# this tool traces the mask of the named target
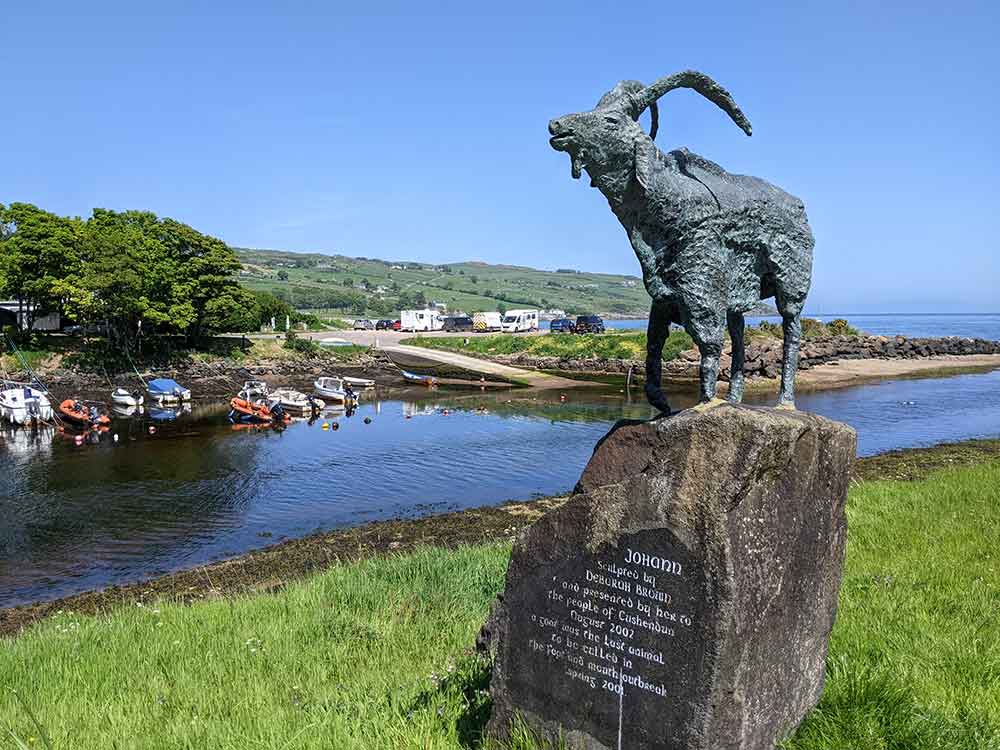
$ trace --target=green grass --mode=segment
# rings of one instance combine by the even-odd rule
[[[577,358],[593,357],[644,360],[646,347],[646,334],[635,332],[610,332],[603,334],[570,335],[566,334],[549,334],[541,336],[521,336],[509,334],[485,335],[470,334],[467,345],[464,338],[452,337],[426,337],[418,336],[404,342],[409,344],[484,356],[505,355],[523,353],[532,355]],[[663,359],[668,360],[674,359],[683,351],[694,346],[691,338],[683,331],[673,330],[663,351]]]
[[[476,633],[502,583],[510,547],[496,544],[447,551],[439,549],[339,566],[273,595],[203,602],[189,607],[170,604],[132,606],[103,617],[81,617],[67,612],[38,625],[17,639],[0,640],[0,748],[39,748],[475,748],[488,711],[488,665],[469,651]],[[995,500],[1000,494],[1000,462],[946,471],[919,482],[862,482],[851,488],[847,563],[822,702],[784,748],[791,750],[996,750],[1000,745],[1000,519]]]

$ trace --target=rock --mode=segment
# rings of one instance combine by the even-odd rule
[[[535,733],[551,739],[562,734],[567,748],[593,750],[770,750],[796,726],[821,697],[828,638],[834,622],[846,539],[845,501],[856,444],[855,432],[845,425],[803,413],[725,404],[701,414],[688,410],[672,418],[643,422],[621,422],[599,443],[570,500],[522,532],[514,547],[504,590],[480,636],[480,646],[495,651],[489,735],[503,739],[517,716]]]

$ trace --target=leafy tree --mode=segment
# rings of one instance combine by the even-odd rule
[[[253,299],[232,277],[241,266],[233,250],[219,240],[172,219],[160,219],[150,212],[130,211],[119,213],[105,209],[95,209],[84,230],[81,254],[83,262],[82,287],[88,291],[79,309],[87,319],[107,321],[113,337],[121,339],[126,345],[141,329],[143,333],[178,333],[194,338],[227,330],[249,330],[254,318],[245,311],[253,305]]]
[[[79,219],[63,218],[26,203],[14,203],[5,208],[0,205],[0,294],[18,300],[26,332],[31,333],[38,318],[53,312],[63,313],[66,301],[82,294],[77,280],[81,260],[79,256],[82,224]]]
[[[354,283],[352,278],[350,277],[346,277],[343,281],[343,286],[348,287],[353,287]]]
[[[289,275],[287,271],[283,269],[280,269],[277,274],[278,279],[282,281],[288,281]]]

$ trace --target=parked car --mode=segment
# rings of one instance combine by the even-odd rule
[[[578,316],[573,330],[577,333],[605,333],[605,328],[604,321],[600,316],[593,315]]]
[[[470,332],[474,330],[474,323],[472,318],[467,316],[458,316],[454,317],[447,317],[443,319],[443,331],[468,331]]]
[[[551,320],[549,326],[550,332],[555,333],[559,332],[562,333],[575,333],[575,326],[572,320],[565,318]]]
[[[365,319],[358,319],[354,321],[353,328],[355,330],[372,330],[375,328],[375,324],[371,320]]]
[[[391,330],[398,331],[402,330],[401,329],[401,320],[398,319],[393,321],[391,326]]]
[[[381,319],[376,322],[375,326],[375,330],[392,330],[394,322],[392,319]]]

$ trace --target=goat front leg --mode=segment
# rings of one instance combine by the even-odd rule
[[[743,313],[737,312],[727,312],[727,322],[731,340],[731,368],[728,400],[733,403],[740,403],[743,397],[744,383],[745,350],[744,345],[745,321]]]
[[[657,273],[656,253],[653,249],[645,240],[640,229],[634,226],[628,232],[631,244],[639,262],[643,275],[644,286],[654,302],[665,302],[672,297],[672,291],[664,282]]]
[[[670,415],[670,408],[667,399],[661,388],[662,366],[662,354],[665,343],[669,336],[671,319],[668,306],[654,301],[650,310],[647,331],[647,341],[644,388],[648,402],[662,413]]]

